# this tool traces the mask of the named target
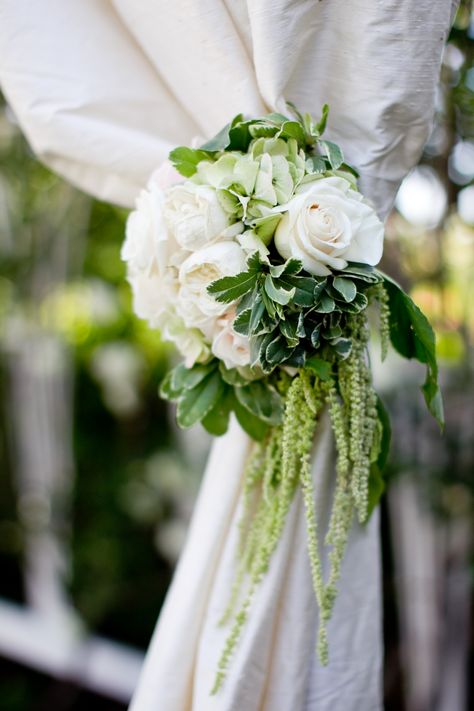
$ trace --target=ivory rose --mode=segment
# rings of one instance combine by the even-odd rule
[[[282,258],[294,257],[302,261],[304,269],[316,276],[327,276],[331,269],[344,269],[349,261],[375,265],[379,262],[382,255],[384,228],[374,210],[361,194],[352,189],[351,184],[340,176],[319,179],[300,188],[295,196],[285,205],[276,209],[284,213],[275,231],[275,245]]]
[[[229,226],[229,217],[222,207],[213,188],[188,182],[181,185],[177,185],[167,190],[163,208],[163,214],[167,226],[179,245],[184,249],[192,251],[202,248],[219,240],[231,238],[241,230],[241,224]]]
[[[136,201],[136,209],[129,214],[126,227],[126,238],[121,251],[121,258],[127,262],[129,271],[150,273],[154,269],[163,274],[169,263],[170,258],[176,249],[176,245],[168,230],[163,218],[164,193],[155,182],[151,181],[147,189],[141,191]]]
[[[223,361],[226,368],[231,369],[246,366],[250,364],[250,352],[249,339],[235,332],[232,325],[236,315],[234,307],[215,320],[215,330],[212,345],[212,353],[218,358]]]
[[[234,275],[246,270],[246,256],[244,251],[236,242],[223,241],[206,247],[191,254],[182,264],[179,270],[179,291],[177,303],[177,308],[185,323],[190,327],[199,327],[207,334],[212,326],[213,319],[221,315],[229,308],[227,304],[219,302],[206,292],[210,283],[222,277]]]
[[[188,328],[181,317],[177,314],[172,304],[162,314],[156,325],[160,328],[162,339],[173,342],[181,354],[185,359],[185,367],[190,368],[197,362],[203,362],[210,356],[210,349],[201,331],[195,328]]]

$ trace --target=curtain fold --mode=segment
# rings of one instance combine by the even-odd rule
[[[430,130],[442,51],[456,3],[445,0],[353,0],[182,0],[172,3],[161,0],[2,0],[0,7],[0,84],[34,150],[45,163],[82,189],[102,199],[130,207],[155,168],[175,145],[189,144],[194,136],[211,137],[238,112],[256,115],[269,110],[287,112],[286,100],[317,116],[326,101],[331,106],[328,137],[341,145],[349,161],[361,171],[361,188],[384,218],[390,209],[398,184],[415,164]],[[249,443],[236,424],[214,444],[185,550],[152,642],[132,711],[205,711],[326,711],[370,711],[381,708],[380,671],[382,656],[380,613],[380,565],[377,511],[365,529],[354,523],[329,634],[331,664],[323,669],[313,656],[317,615],[309,575],[301,501],[296,497],[270,570],[257,595],[250,621],[235,656],[227,682],[218,697],[209,697],[210,683],[226,632],[216,625],[234,574],[236,529],[242,473]],[[320,425],[312,461],[319,517],[327,517],[333,474],[332,440],[327,419]]]

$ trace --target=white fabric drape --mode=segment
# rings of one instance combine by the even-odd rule
[[[291,100],[302,110],[317,114],[325,101],[331,106],[328,136],[342,145],[348,159],[361,170],[361,188],[374,202],[382,217],[387,214],[399,182],[416,162],[429,132],[442,49],[455,5],[449,0],[255,0],[140,0],[0,0],[0,78],[3,89],[36,153],[52,168],[83,189],[103,199],[129,206],[148,177],[175,144],[187,144],[195,136],[211,137],[236,113],[260,114],[268,110],[286,111],[285,100]],[[184,553],[154,637],[132,707],[133,711],[326,711],[370,711],[381,708],[380,570],[377,513],[365,530],[354,524],[340,586],[340,593],[329,629],[331,664],[323,670],[312,654],[317,617],[311,590],[300,499],[296,496],[283,538],[260,591],[223,691],[212,699],[208,693],[225,632],[215,625],[225,604],[234,569],[235,526],[243,466],[249,442],[235,424],[227,434],[214,445]],[[321,423],[312,460],[318,510],[323,521],[329,509],[333,456],[328,422]]]

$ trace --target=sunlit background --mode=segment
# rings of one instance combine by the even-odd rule
[[[174,354],[131,312],[130,295],[119,254],[126,212],[89,199],[41,166],[32,155],[8,106],[0,99],[0,709],[7,711],[68,711],[125,709],[184,538],[210,441],[199,428],[184,436],[174,427],[172,411],[157,398],[157,387]],[[373,357],[377,381],[392,414],[395,435],[389,466],[392,490],[382,505],[386,655],[385,660],[385,694],[387,711],[463,711],[473,708],[473,648],[474,388],[474,20],[469,2],[462,3],[446,49],[437,99],[435,125],[418,167],[404,180],[388,223],[384,268],[401,281],[431,319],[436,328],[447,419],[444,437],[426,417],[417,387],[423,372],[392,356],[382,368]]]

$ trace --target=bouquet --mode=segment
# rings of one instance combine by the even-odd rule
[[[383,252],[384,227],[367,199],[357,190],[357,171],[345,162],[340,147],[323,137],[329,110],[325,104],[319,122],[290,105],[294,118],[275,113],[250,120],[239,114],[216,137],[198,148],[180,147],[170,152],[169,163],[154,175],[129,218],[123,252],[133,293],[136,313],[176,345],[185,360],[168,374],[161,387],[161,396],[177,403],[177,422],[184,428],[199,422],[214,436],[226,432],[231,413],[255,442],[245,470],[238,572],[224,621],[233,621],[219,664],[214,692],[222,683],[258,585],[268,568],[296,491],[300,488],[305,504],[309,561],[320,620],[317,651],[323,664],[329,659],[326,625],[333,608],[342,561],[354,516],[365,523],[384,490],[383,470],[390,442],[389,419],[372,385],[368,348],[370,313],[378,313],[376,323],[383,359],[390,342],[403,357],[416,359],[426,365],[426,379],[422,389],[429,410],[442,424],[443,418],[433,331],[425,316],[395,281],[375,268]],[[323,577],[310,461],[315,429],[322,415],[330,417],[337,453],[334,492],[330,522],[322,543],[329,547],[329,574]]]

